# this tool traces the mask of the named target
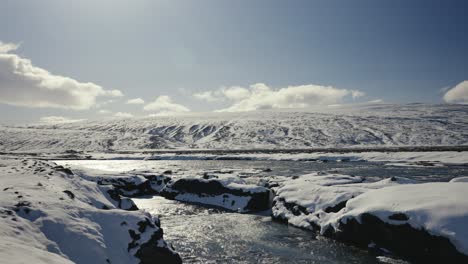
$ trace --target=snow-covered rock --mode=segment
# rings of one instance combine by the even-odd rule
[[[259,211],[268,209],[270,204],[270,192],[267,188],[255,185],[245,184],[241,179],[237,178],[226,177],[225,179],[213,178],[206,179],[200,178],[182,178],[168,184],[160,193],[164,197],[181,201],[201,204],[219,207],[232,211],[242,212]]]
[[[468,203],[465,198],[468,188],[465,176],[448,183],[418,183],[407,178],[394,177],[375,182],[367,182],[358,177],[330,174],[309,174],[294,179],[282,181],[275,189],[276,193],[272,210],[272,217],[298,227],[314,230],[322,235],[363,247],[370,247],[388,251],[413,261],[424,263],[468,263]]]
[[[158,194],[165,186],[169,181],[170,183],[171,178],[165,175],[128,175],[126,176],[118,176],[114,177],[110,176],[96,177],[91,177],[100,185],[109,185],[113,186],[116,191],[121,195],[128,197],[133,197]]]
[[[130,211],[120,209],[112,198],[109,198],[103,190],[107,188],[74,174],[70,170],[48,162],[32,160],[21,160],[0,158],[0,247],[0,260],[5,263],[151,263],[155,262],[168,263],[181,263],[180,258],[163,239],[163,233],[158,219],[142,211]],[[121,204],[121,208],[130,206]]]
[[[364,246],[371,243],[418,262],[425,263],[468,263],[468,203],[466,199],[466,193],[468,193],[468,185],[463,182],[440,183],[439,182],[388,187],[367,192],[353,199],[349,200],[345,208],[331,217],[328,221],[332,230],[332,236],[340,240]]]
[[[276,219],[288,222],[288,223],[299,227],[320,231],[323,222],[327,220],[329,214],[337,212],[346,206],[347,201],[361,194],[370,190],[405,183],[414,183],[414,181],[404,178],[398,177],[394,177],[375,182],[364,182],[364,178],[357,176],[321,173],[313,173],[311,174],[303,175],[295,179],[283,181],[279,187],[274,189],[276,196],[273,201],[272,216]]]

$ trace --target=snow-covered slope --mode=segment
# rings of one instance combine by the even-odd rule
[[[105,195],[106,187],[98,186],[95,182],[89,181],[54,163],[31,160],[17,160],[0,157],[0,263],[152,263],[156,262],[167,263],[181,263],[180,258],[162,238],[163,234],[157,218],[142,211],[127,211],[116,207],[115,202]]]
[[[322,109],[272,111],[264,112],[194,114],[185,116],[124,119],[49,125],[41,124],[22,126],[0,126],[0,151],[36,151],[59,152],[67,150],[102,151],[111,150],[131,150],[177,148],[230,149],[275,148],[287,148],[369,146],[464,145],[468,144],[468,105],[426,105],[422,104],[396,105],[377,104],[369,105],[326,107]]]

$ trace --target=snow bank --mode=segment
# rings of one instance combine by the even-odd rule
[[[458,177],[453,179],[449,182],[453,183],[458,182],[463,182],[468,183],[468,177]]]
[[[408,224],[412,227],[419,230],[424,230],[433,235],[448,238],[458,250],[468,256],[468,203],[466,199],[466,193],[468,193],[468,183],[452,182],[450,183],[429,183],[389,187],[367,192],[353,199],[349,200],[344,210],[341,211],[332,217],[329,221],[335,228],[339,230],[341,224],[346,224],[350,219],[354,218],[359,222],[363,214],[370,214],[377,217],[384,222],[393,225],[401,225]],[[397,218],[391,217],[399,214]]]
[[[325,236],[363,247],[371,246],[384,251],[389,251],[417,262],[432,262],[468,263],[468,203],[465,196],[468,191],[467,177],[456,178],[448,183],[418,183],[407,178],[394,177],[375,182],[367,182],[358,177],[333,174],[308,174],[294,179],[282,181],[275,189],[276,193],[272,210],[272,217],[298,227],[314,230]]]
[[[24,263],[29,261],[33,263],[147,263],[157,260],[167,263],[180,263],[180,258],[163,239],[162,229],[159,228],[159,219],[141,211],[129,211],[118,209],[115,200],[103,193],[103,187],[75,175],[69,170],[51,163],[31,160],[15,160],[0,158],[0,226],[0,259],[6,263]]]
[[[272,213],[273,217],[287,222],[298,227],[312,229],[320,231],[322,225],[328,218],[330,213],[334,213],[345,207],[347,201],[361,194],[370,190],[405,183],[413,183],[414,181],[405,178],[397,177],[390,178],[375,182],[369,183],[364,181],[363,177],[337,174],[313,173],[298,177],[297,179],[287,180],[281,183],[280,187],[274,189],[276,193],[273,204]]]

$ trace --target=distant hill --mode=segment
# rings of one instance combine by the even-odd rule
[[[9,126],[0,126],[0,151],[62,152],[68,150],[97,151],[141,150],[175,148],[233,149],[274,148],[341,147],[364,146],[409,146],[468,145],[468,105],[442,105],[410,104],[404,105],[374,104],[372,105],[336,106],[319,109],[271,111],[232,113],[216,113],[194,114],[185,116],[120,119],[101,121],[87,121],[63,124],[40,124]]]

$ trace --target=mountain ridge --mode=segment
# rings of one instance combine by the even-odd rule
[[[291,110],[232,113],[214,113],[210,115],[198,115],[125,119],[56,124],[37,124],[9,126],[0,126],[0,151],[30,151],[59,152],[69,150],[92,151],[117,151],[185,148],[190,149],[229,149],[282,148],[286,149],[326,147],[413,146],[456,146],[468,144],[468,105],[433,105],[419,104],[397,105],[379,104],[377,105],[339,106],[325,108],[320,111]]]

